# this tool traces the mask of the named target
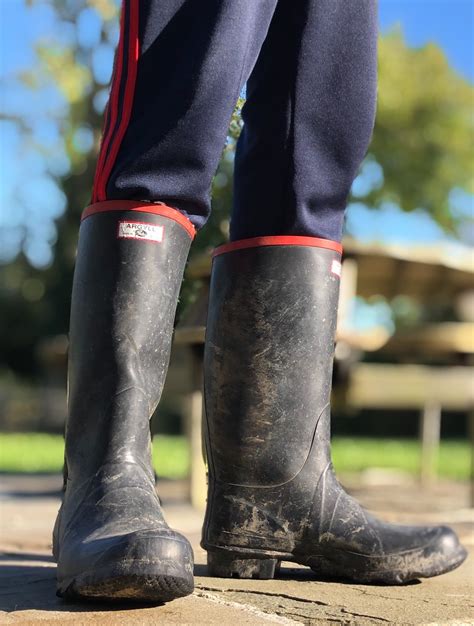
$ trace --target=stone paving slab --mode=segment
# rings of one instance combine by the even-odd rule
[[[72,624],[134,625],[169,624],[339,624],[343,625],[376,624],[474,624],[474,574],[472,554],[461,568],[449,574],[403,587],[358,585],[319,581],[308,568],[284,567],[278,580],[265,581],[209,578],[205,566],[205,553],[199,546],[202,515],[183,502],[186,487],[183,483],[162,483],[160,490],[169,524],[186,534],[193,544],[196,558],[196,589],[193,595],[158,607],[138,607],[131,605],[68,604],[55,596],[55,566],[50,553],[51,529],[59,504],[59,477],[0,477],[0,530],[0,624]],[[392,521],[450,523],[460,534],[467,547],[473,550],[473,510],[467,508],[468,486],[453,483],[442,485],[430,492],[422,491],[415,485],[357,487],[359,500]]]

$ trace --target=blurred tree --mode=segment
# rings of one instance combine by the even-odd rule
[[[4,361],[0,364],[23,374],[35,374],[38,366],[38,346],[40,338],[68,332],[69,306],[78,228],[81,211],[89,202],[106,93],[103,81],[97,79],[92,69],[96,62],[95,57],[97,50],[108,48],[112,50],[115,43],[117,6],[113,0],[55,0],[48,3],[54,6],[59,32],[68,27],[74,33],[65,44],[55,41],[39,41],[36,46],[38,65],[20,76],[21,81],[33,89],[44,89],[52,84],[61,94],[66,104],[65,114],[56,119],[68,159],[67,172],[54,178],[67,199],[67,210],[56,220],[57,232],[53,262],[44,268],[35,268],[28,263],[23,248],[15,261],[0,268],[0,340]],[[76,35],[83,13],[95,10],[102,23],[94,46],[82,44]],[[24,141],[31,143],[31,127],[28,122],[10,115],[9,119],[22,125]],[[38,287],[35,293],[29,294],[27,286],[37,280]],[[27,0],[27,5],[40,4],[42,0]],[[92,138],[90,142],[82,140],[89,132]]]
[[[474,128],[472,110],[474,91],[473,86],[456,74],[449,64],[442,50],[435,43],[419,48],[407,48],[400,30],[396,30],[381,39],[379,49],[379,71],[378,108],[375,129],[367,162],[376,161],[381,167],[382,177],[364,198],[363,202],[376,208],[389,201],[408,211],[423,208],[445,229],[455,232],[461,218],[452,210],[451,199],[453,190],[462,190],[470,194],[474,193]]]
[[[110,65],[103,60],[110,57],[117,38],[117,2],[113,0],[24,0],[29,5],[46,4],[54,9],[58,35],[63,32],[69,36],[39,41],[36,47],[38,65],[18,78],[32,91],[49,87],[59,91],[65,103],[64,112],[55,119],[69,161],[65,172],[50,174],[67,199],[67,210],[56,220],[57,234],[52,263],[42,268],[32,267],[20,244],[16,259],[0,268],[0,342],[3,348],[2,366],[30,375],[38,369],[34,350],[41,337],[67,332],[71,283],[80,213],[89,200],[101,129],[101,118],[106,99]],[[394,202],[407,211],[423,207],[445,229],[455,231],[459,217],[449,208],[452,190],[460,189],[472,194],[473,155],[469,148],[474,143],[471,110],[473,88],[450,68],[442,51],[434,44],[415,50],[407,47],[400,32],[394,32],[381,39],[378,119],[371,148],[354,189],[354,196],[375,210],[387,202]],[[197,237],[192,255],[220,243],[226,237],[231,196],[233,155],[241,124],[239,112],[244,100],[240,99],[232,118],[228,139],[214,182],[213,214],[207,226]],[[22,116],[9,113],[3,116],[20,127],[25,141],[31,140],[31,127]],[[95,36],[84,36],[84,29],[90,20],[98,25]],[[193,297],[193,285],[185,284],[182,297],[185,302]]]

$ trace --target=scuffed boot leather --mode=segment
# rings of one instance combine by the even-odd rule
[[[178,213],[166,207],[142,209],[139,202],[109,203],[89,208],[81,225],[72,299],[68,382],[69,386],[69,412],[66,429],[66,482],[63,502],[57,518],[53,535],[53,552],[57,562],[58,595],[68,598],[124,599],[161,602],[189,594],[193,589],[193,555],[189,541],[166,525],[156,491],[152,466],[149,420],[159,401],[168,365],[176,305],[193,229]]]
[[[373,517],[342,489],[334,474],[330,454],[330,392],[339,282],[340,254],[335,243],[315,239],[308,246],[308,238],[282,237],[235,242],[219,248],[213,262],[205,354],[206,444],[209,467],[209,490],[202,545],[208,552],[209,572],[215,576],[271,578],[281,560],[291,561],[311,567],[321,577],[340,578],[361,583],[376,582],[399,584],[418,578],[434,576],[452,570],[461,564],[467,555],[453,531],[446,527],[413,527],[388,524]],[[267,245],[276,241],[291,241],[292,245]]]

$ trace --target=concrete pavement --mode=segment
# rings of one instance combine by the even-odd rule
[[[164,482],[159,485],[168,522],[187,536],[194,545],[196,560],[196,589],[193,595],[158,607],[117,606],[68,604],[55,597],[55,565],[50,554],[51,529],[59,504],[60,477],[1,476],[0,497],[1,550],[0,563],[0,624],[72,624],[136,625],[167,624],[354,624],[474,624],[474,573],[472,556],[456,571],[440,577],[402,587],[354,585],[320,581],[306,568],[284,568],[277,580],[265,581],[211,578],[206,575],[205,552],[198,546],[202,515],[184,502],[186,487],[184,483]],[[468,486],[455,483],[443,483],[428,492],[407,479],[403,485],[382,474],[378,482],[372,477],[361,484],[345,481],[362,503],[391,521],[449,523],[458,531],[468,548],[473,549],[473,510],[467,508]]]

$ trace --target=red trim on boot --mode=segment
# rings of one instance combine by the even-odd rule
[[[185,229],[189,236],[193,239],[196,233],[196,229],[188,218],[175,208],[162,204],[156,204],[130,200],[107,200],[109,201],[98,202],[90,205],[82,212],[81,221],[97,213],[112,211],[135,211],[145,213],[149,213],[162,216],[173,220]]]
[[[343,248],[341,244],[331,240],[313,237],[303,236],[283,235],[285,236],[265,236],[239,240],[224,244],[216,248],[213,253],[213,257],[229,252],[250,248],[268,246],[294,246],[315,247],[329,249],[342,254]]]

